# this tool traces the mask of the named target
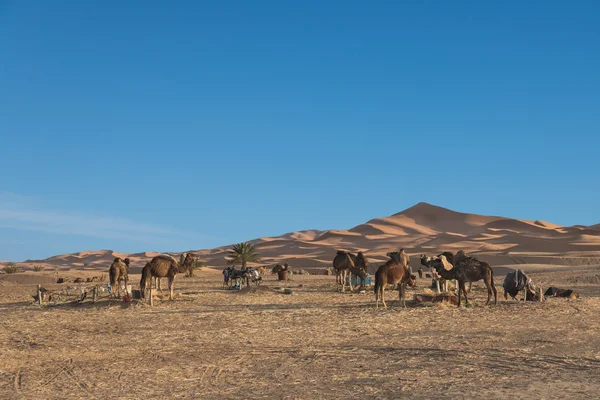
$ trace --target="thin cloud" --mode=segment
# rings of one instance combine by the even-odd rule
[[[95,215],[84,213],[42,209],[35,207],[32,198],[11,193],[0,193],[0,227],[30,231],[34,231],[57,234],[86,236],[100,238],[133,240],[140,242],[156,241],[162,239],[171,241],[177,239],[189,238],[190,236],[199,237],[200,235],[173,229],[162,226],[135,222],[128,219]]]

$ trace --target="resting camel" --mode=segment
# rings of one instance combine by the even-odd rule
[[[184,273],[190,269],[195,260],[193,254],[186,254],[182,263],[178,262],[172,257],[165,255],[160,255],[155,257],[149,262],[145,266],[142,271],[142,277],[140,283],[140,289],[143,297],[152,277],[160,278],[164,277],[168,277],[169,296],[169,300],[173,300],[174,283],[175,275],[178,273]]]
[[[125,293],[129,294],[127,290],[128,280],[128,270],[130,262],[129,258],[122,259],[118,257],[114,259],[114,260],[109,269],[110,285],[111,289],[115,297],[120,297],[121,293],[121,287],[120,282],[124,280],[125,288]]]
[[[488,298],[485,305],[488,305],[490,301],[493,292],[495,305],[497,302],[497,292],[493,280],[493,271],[489,264],[480,261],[468,256],[461,250],[453,257],[454,265],[450,263],[444,254],[435,259],[429,259],[430,263],[441,277],[448,280],[452,279],[456,279],[458,284],[458,307],[460,307],[461,301],[461,294],[464,296],[467,307],[469,304],[465,283],[483,280],[488,290]]]
[[[375,275],[375,283],[374,287],[376,306],[378,309],[380,297],[384,307],[387,307],[384,297],[384,289],[387,284],[398,284],[399,298],[403,307],[406,307],[405,302],[405,294],[406,284],[412,287],[416,286],[416,276],[411,274],[408,265],[407,259],[409,259],[402,249],[400,252],[387,253],[390,258],[386,263],[379,267]]]

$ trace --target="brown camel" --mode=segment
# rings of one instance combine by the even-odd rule
[[[486,286],[488,293],[487,306],[490,301],[493,292],[495,304],[497,304],[497,293],[493,279],[493,271],[489,264],[480,261],[472,257],[468,257],[461,249],[453,258],[454,266],[450,263],[444,254],[435,259],[430,259],[430,264],[442,278],[449,280],[456,279],[458,284],[458,307],[460,307],[462,294],[468,307],[469,305],[465,283],[483,280]]]
[[[173,300],[174,284],[174,280],[177,273],[185,273],[190,269],[196,258],[191,254],[186,254],[182,263],[177,262],[174,258],[164,255],[160,255],[155,257],[149,262],[145,266],[142,271],[142,277],[140,283],[140,288],[143,298],[145,294],[145,290],[149,287],[151,277],[155,277],[159,278],[166,277],[168,278],[169,295],[169,300]]]
[[[367,271],[369,266],[369,261],[364,255],[362,251],[359,251],[355,257],[351,253],[355,266],[355,270],[351,272],[353,272],[357,277],[361,279],[361,283],[360,287],[363,288],[365,287],[365,280],[367,275]]]
[[[122,259],[118,257],[114,259],[114,260],[109,269],[110,284],[112,292],[116,297],[120,297],[121,293],[121,287],[120,282],[124,280],[125,288],[125,293],[129,294],[127,290],[128,280],[128,270],[130,262],[129,258]]]
[[[384,307],[387,307],[384,297],[384,289],[387,284],[398,284],[399,298],[403,307],[406,307],[405,302],[405,290],[407,285],[412,287],[416,286],[416,276],[411,274],[408,265],[407,258],[408,256],[402,250],[399,252],[387,253],[390,258],[386,263],[379,267],[375,275],[375,282],[374,289],[377,309],[379,306],[379,301],[380,297]]]
[[[345,291],[348,273],[352,274],[352,271],[355,271],[355,265],[351,255],[345,251],[337,251],[336,255],[333,261],[333,267],[336,272],[336,284],[342,284],[341,292]],[[352,283],[350,278],[350,290],[353,291]]]

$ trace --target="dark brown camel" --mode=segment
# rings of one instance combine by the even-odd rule
[[[344,292],[345,290],[347,279],[348,274],[352,275],[352,271],[355,271],[355,267],[354,262],[349,252],[343,251],[337,251],[336,255],[333,261],[333,267],[336,272],[336,284],[341,284],[342,286],[341,292]],[[353,291],[352,283],[350,278],[350,290]]]
[[[379,301],[380,297],[384,307],[387,307],[384,297],[384,289],[387,284],[398,284],[399,298],[403,307],[406,307],[405,302],[405,294],[406,286],[408,285],[412,287],[416,286],[416,276],[411,274],[408,265],[408,260],[406,254],[403,251],[399,252],[387,253],[390,258],[386,263],[379,267],[375,275],[375,282],[374,289],[377,309],[379,306]]]
[[[369,261],[364,255],[362,251],[359,251],[356,256],[349,254],[353,260],[355,267],[352,272],[357,278],[357,282],[359,277],[361,281],[360,287],[363,288],[365,287],[365,280],[367,276],[367,272],[369,265]]]
[[[483,280],[488,291],[488,298],[485,305],[490,303],[492,292],[494,296],[494,303],[497,304],[497,293],[493,279],[493,271],[489,264],[468,256],[461,250],[453,257],[454,265],[449,262],[444,254],[434,259],[429,259],[430,264],[437,272],[441,277],[448,280],[452,279],[456,279],[458,284],[458,308],[461,304],[461,294],[464,296],[467,307],[469,304],[465,283]]]
[[[114,260],[109,269],[109,273],[111,290],[115,297],[120,297],[121,293],[121,287],[120,282],[124,280],[125,288],[125,293],[129,294],[127,290],[128,282],[128,271],[130,262],[129,258],[122,259],[118,257],[114,259]]]
[[[447,291],[448,289],[447,282],[448,280],[434,273],[434,278],[438,281],[442,291]],[[429,268],[434,268],[428,263],[434,259],[423,254],[421,256],[421,265],[425,266]],[[453,253],[447,251],[442,253],[437,257],[444,255],[449,263],[452,264],[454,256]],[[471,288],[471,283],[469,283],[469,293]]]
[[[150,278],[155,277],[159,278],[168,277],[169,296],[169,300],[173,300],[174,280],[177,273],[185,273],[190,269],[196,258],[191,254],[186,254],[183,263],[179,263],[172,257],[165,255],[160,255],[155,257],[149,262],[145,266],[142,271],[142,277],[140,283],[140,289],[143,297],[144,297],[145,291],[150,285]]]

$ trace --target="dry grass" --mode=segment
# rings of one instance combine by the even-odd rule
[[[507,398],[526,393],[533,398],[593,398],[600,388],[600,300],[595,285],[577,289],[586,295],[580,300],[553,299],[544,303],[521,303],[501,300],[498,306],[484,307],[485,296],[482,283],[474,285],[472,309],[444,305],[399,307],[396,292],[386,291],[389,308],[376,310],[371,290],[364,294],[342,294],[334,292],[334,277],[298,275],[293,282],[277,282],[273,276],[266,277],[265,288],[242,292],[223,290],[219,275],[176,279],[176,301],[158,301],[154,308],[138,302],[126,307],[114,300],[103,299],[97,303],[43,307],[31,304],[32,287],[0,283],[0,398],[42,398],[46,399],[111,398],[147,399],[152,398],[301,398],[312,399],[337,398]],[[295,290],[293,295],[281,294],[283,284]]]
[[[13,274],[18,273],[22,271],[21,267],[19,266],[15,263],[9,263],[1,269],[6,273],[4,274]]]

